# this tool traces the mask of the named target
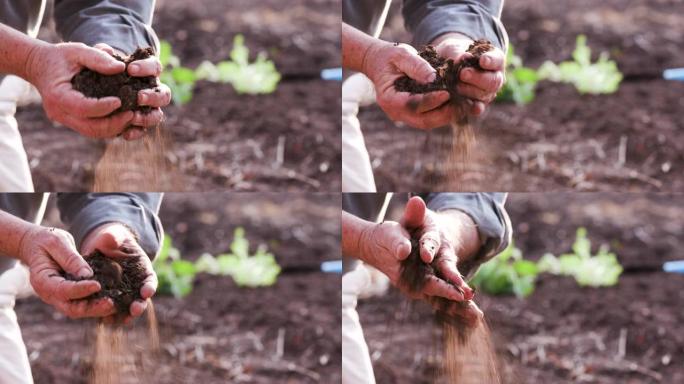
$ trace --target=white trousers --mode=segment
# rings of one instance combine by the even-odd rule
[[[29,361],[14,309],[15,299],[29,294],[33,291],[29,282],[28,271],[26,267],[17,262],[15,267],[0,274],[0,384],[32,384],[33,382]]]
[[[18,77],[10,75],[4,78],[0,84],[0,192],[33,192],[34,188],[27,156],[21,138],[15,116],[17,104],[25,102],[36,97],[30,84]]]
[[[365,106],[375,102],[375,92],[373,84],[364,74],[357,73],[345,80],[342,87],[342,192],[376,192],[376,187],[373,175],[372,167],[361,129],[359,120],[357,116],[360,106]]]
[[[370,283],[370,276],[362,263],[356,269],[343,275],[342,280],[342,384],[374,384],[375,380],[370,356],[356,309],[358,297],[367,287]]]

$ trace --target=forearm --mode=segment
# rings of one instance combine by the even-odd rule
[[[30,37],[14,29],[3,24],[0,24],[0,61],[0,73],[13,74],[23,78],[28,81],[31,81],[30,77],[31,53],[34,49],[43,45],[49,45],[49,44]]]
[[[360,250],[360,242],[364,231],[373,224],[344,211],[342,213],[342,256],[362,260],[362,253]]]
[[[20,259],[21,242],[24,237],[36,225],[23,220],[4,211],[0,211],[0,254],[16,259]]]
[[[345,23],[342,23],[342,49],[343,67],[355,71],[360,72],[364,72],[364,62],[370,48],[372,46],[378,42],[378,40]]]

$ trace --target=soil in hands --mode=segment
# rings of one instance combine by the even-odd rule
[[[429,299],[435,311],[435,320],[443,328],[443,362],[442,373],[450,383],[488,383],[497,384],[501,382],[497,366],[497,361],[488,326],[485,319],[473,318],[468,315],[468,308],[476,309],[472,294],[467,294],[459,287],[453,286],[467,298],[462,302],[456,302],[440,297],[433,297]],[[423,262],[420,256],[420,247],[417,231],[412,231],[411,236],[412,249],[410,254],[401,264],[400,280],[410,293],[419,293],[431,278],[436,277],[448,282],[434,266],[437,258],[430,264]]]
[[[452,142],[449,154],[449,164],[460,164],[460,167],[451,165],[449,175],[452,179],[451,188],[461,189],[458,180],[470,159],[470,155],[475,142],[475,135],[469,116],[469,112],[473,104],[471,100],[459,94],[457,90],[461,70],[465,68],[473,68],[477,70],[483,70],[479,63],[481,55],[494,49],[490,41],[480,38],[472,43],[467,50],[468,55],[457,63],[452,59],[439,56],[435,48],[429,45],[419,52],[420,57],[426,60],[436,71],[436,78],[432,83],[421,84],[406,76],[397,79],[394,84],[396,90],[413,94],[420,94],[437,91],[447,91],[450,96],[449,103],[454,111],[451,123],[452,131]]]
[[[114,112],[134,111],[149,112],[151,108],[148,106],[139,106],[137,102],[139,91],[145,89],[155,89],[158,85],[156,78],[152,76],[146,77],[133,77],[127,74],[128,65],[134,61],[143,60],[148,58],[154,56],[154,49],[150,47],[146,48],[139,48],[130,56],[124,57],[114,54],[113,58],[126,64],[126,71],[113,75],[104,75],[88,69],[84,69],[73,77],[71,81],[74,89],[82,93],[87,97],[94,98],[101,98],[113,96],[120,98],[122,104],[120,108]]]

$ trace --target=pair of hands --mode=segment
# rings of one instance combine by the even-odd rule
[[[429,83],[435,80],[436,73],[429,63],[420,57],[414,48],[406,44],[393,44],[377,39],[365,55],[362,71],[371,79],[375,86],[378,104],[392,121],[400,121],[421,129],[430,129],[447,125],[453,120],[455,111],[448,104],[449,94],[446,90],[412,95],[406,92],[397,92],[394,87],[395,80],[403,76],[407,76],[421,83]],[[487,71],[479,71],[473,68],[464,68],[460,74],[460,82],[457,87],[458,93],[473,101],[468,113],[474,116],[480,115],[493,100],[505,81],[504,69],[505,63],[505,54],[498,48],[484,54],[480,59],[480,66]],[[468,47],[473,41],[468,37],[457,34],[448,34],[437,39],[433,44],[440,56],[450,58],[458,62],[470,54],[466,52]]]
[[[116,223],[107,223],[90,232],[83,241],[80,254],[77,250],[73,237],[67,232],[60,229],[34,226],[25,234],[21,242],[19,256],[29,268],[31,285],[42,300],[70,318],[103,317],[112,322],[117,311],[111,299],[84,300],[82,299],[101,290],[101,285],[94,280],[68,281],[61,276],[62,271],[83,278],[93,277],[93,272],[81,254],[86,255],[97,249],[109,257],[117,258],[124,257],[135,257],[121,250],[128,248],[136,248],[140,251],[133,254],[144,254],[130,230],[123,225]],[[124,317],[124,323],[129,322],[132,318],[140,316],[146,309],[148,299],[153,296],[157,288],[157,278],[149,258],[141,256],[141,260],[149,275],[143,285],[140,293],[143,300],[137,300],[131,304],[128,316]]]
[[[391,282],[410,298],[428,301],[437,309],[453,317],[460,317],[472,325],[484,315],[474,303],[470,302],[466,305],[462,305],[463,302],[472,299],[474,292],[464,280],[458,269],[459,261],[457,251],[463,247],[455,241],[465,236],[449,232],[454,227],[466,230],[474,230],[474,224],[468,216],[460,212],[455,215],[453,211],[435,212],[428,209],[421,197],[412,197],[407,204],[400,222],[390,221],[371,225],[362,232],[359,241],[360,258],[387,275]],[[434,276],[426,283],[422,291],[417,293],[412,292],[400,281],[401,261],[407,258],[411,251],[411,237],[408,230],[417,230],[419,234],[420,254],[422,260],[427,263],[435,261],[433,265],[445,279]],[[449,225],[446,220],[461,220],[464,222],[456,226]],[[443,297],[451,302],[445,309],[443,300],[434,300]]]
[[[38,90],[42,97],[44,109],[49,119],[67,126],[85,136],[95,138],[109,138],[121,135],[127,140],[134,140],[142,137],[146,128],[155,126],[163,120],[162,107],[168,105],[171,99],[171,92],[168,87],[158,81],[157,92],[153,89],[141,90],[138,94],[138,105],[153,107],[149,113],[127,111],[111,115],[121,104],[119,97],[88,98],[72,88],[71,79],[85,67],[105,75],[112,75],[124,72],[126,65],[110,56],[116,52],[113,48],[105,44],[97,44],[92,48],[80,43],[62,43],[60,44],[43,44],[35,46],[29,55],[27,62],[27,78]],[[130,76],[141,77],[153,76],[158,78],[162,70],[161,64],[156,56],[130,64],[127,71]]]

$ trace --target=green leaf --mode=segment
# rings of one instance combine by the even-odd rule
[[[522,252],[511,243],[505,250],[482,266],[473,278],[470,283],[476,287],[488,293],[497,295],[504,294],[514,294],[518,297],[522,298],[531,294],[534,290],[535,281],[538,271],[536,264],[534,262],[522,259]]]
[[[176,67],[171,70],[171,74],[174,80],[178,84],[194,84],[196,80],[195,72],[191,69],[184,67]]]

